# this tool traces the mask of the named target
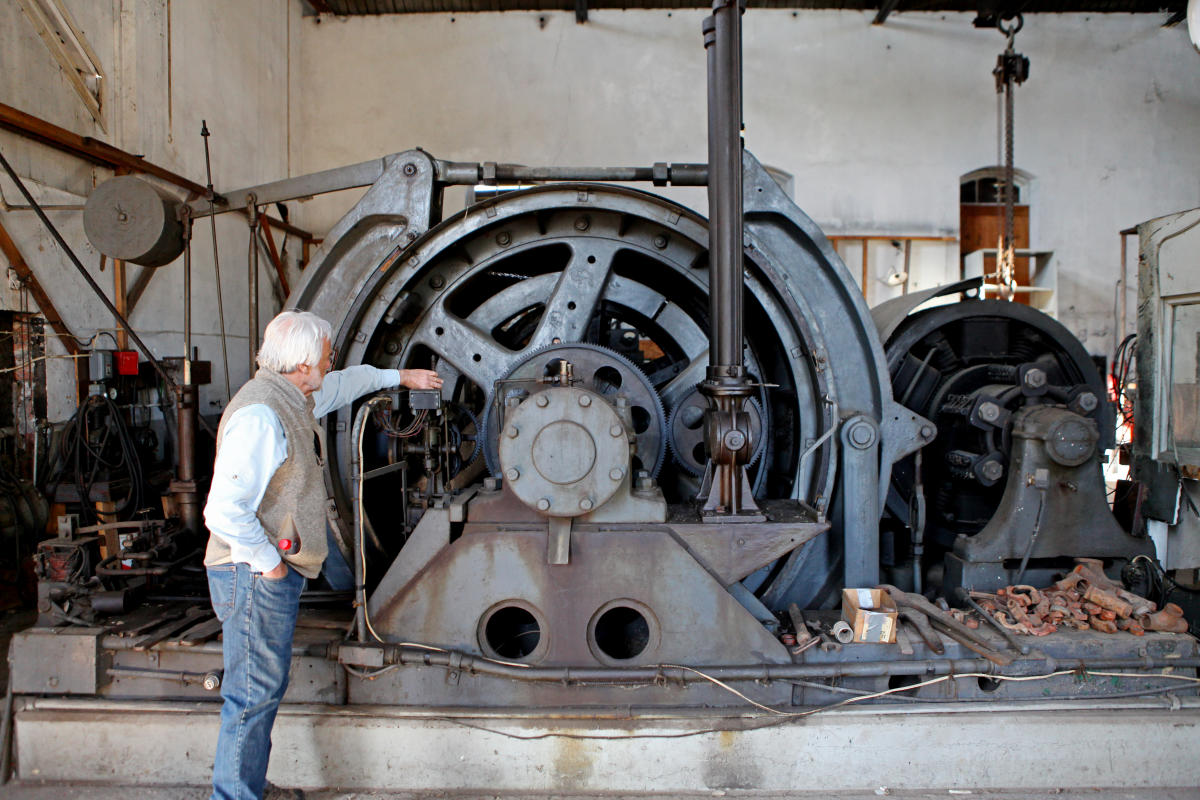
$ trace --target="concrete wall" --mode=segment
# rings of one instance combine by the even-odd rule
[[[705,159],[705,60],[698,11],[595,11],[583,26],[569,12],[302,18],[299,1],[66,0],[107,74],[104,131],[92,120],[15,1],[0,4],[0,100],[81,134],[95,136],[203,183],[202,117],[212,130],[214,182],[218,191],[359,161],[419,145],[444,158],[547,164],[644,164]],[[1004,41],[995,31],[974,30],[969,15],[898,14],[880,28],[858,12],[752,11],[746,15],[746,142],[760,160],[794,174],[796,200],[828,233],[957,234],[959,175],[997,161],[996,97],[990,72]],[[1033,245],[1056,252],[1059,316],[1098,354],[1112,348],[1120,229],[1155,216],[1200,204],[1200,60],[1182,28],[1162,29],[1160,15],[1031,16],[1016,46],[1032,60],[1032,77],[1017,93],[1017,164],[1033,174]],[[86,338],[115,325],[29,211],[0,208],[0,217],[77,335]],[[1,131],[0,148],[46,203],[78,205],[110,172]],[[218,221],[231,385],[235,388],[248,377],[246,225],[232,213]],[[214,367],[214,384],[201,392],[202,411],[218,412],[225,398],[208,222],[200,221],[194,248],[194,342]],[[182,271],[179,263],[160,269],[133,315],[132,322],[160,357],[182,353]],[[957,247],[916,245],[912,289],[957,276]],[[319,234],[330,227],[361,191],[292,204],[293,220]],[[113,282],[85,238],[77,209],[50,213],[101,285]],[[50,418],[63,419],[74,409],[70,365],[50,361]],[[898,291],[882,283],[896,253],[886,241],[873,247],[868,295],[873,304]],[[665,193],[703,212],[706,198],[701,189],[668,189]],[[260,290],[262,325],[274,309],[264,270]],[[2,281],[0,307],[18,308],[21,297]],[[858,245],[845,244],[842,252],[857,275]],[[19,203],[11,183],[0,181],[6,203]],[[449,197],[449,211],[464,201],[461,188]]]
[[[0,2],[0,101],[77,133],[111,143],[203,185],[206,163],[200,131],[202,118],[210,127],[214,185],[219,190],[275,179],[289,173],[290,98],[295,96],[295,76],[288,74],[301,10],[295,0],[207,0],[201,3],[164,0],[67,0],[66,5],[91,46],[108,78],[102,91],[104,128],[91,117],[17,2]],[[87,339],[100,330],[114,331],[116,323],[30,211],[4,207],[0,219],[76,337]],[[112,172],[7,132],[0,132],[0,148],[40,201],[77,206]],[[231,385],[236,389],[248,377],[247,225],[229,213],[218,220],[218,238]],[[209,222],[196,223],[193,257],[193,343],[202,359],[213,361],[213,385],[201,389],[201,412],[218,412],[227,397],[221,359],[219,318]],[[183,354],[183,278],[181,259],[157,272],[130,321],[158,357]],[[112,268],[99,272],[100,256],[87,241],[78,209],[48,212],[94,278],[112,294]],[[73,370],[68,362],[57,358],[49,363],[49,417],[61,421],[74,411]],[[265,273],[260,280],[261,325],[271,318],[274,308]],[[20,308],[21,298],[6,282],[0,282],[0,308]],[[0,184],[7,205],[24,203],[6,178]],[[56,341],[48,348],[55,357],[66,354]],[[141,268],[128,266],[129,285]],[[105,336],[97,345],[113,346]]]
[[[442,158],[542,164],[649,164],[655,161],[705,160],[705,61],[698,11],[593,11],[583,26],[569,12],[306,18],[299,28],[304,104],[292,145],[298,171],[322,169],[420,145]],[[1005,41],[996,31],[972,29],[970,14],[895,14],[882,26],[870,26],[870,13],[750,10],[745,17],[745,139],[760,160],[794,174],[796,202],[829,233],[958,234],[958,177],[979,167],[997,163],[997,101],[991,71]],[[1016,94],[1016,164],[1033,174],[1032,245],[1056,252],[1059,316],[1096,353],[1110,353],[1114,342],[1114,294],[1119,268],[1119,230],[1155,216],[1200,205],[1200,59],[1182,27],[1162,29],[1163,15],[1032,15],[1017,39],[1017,48],[1032,60],[1032,76]],[[916,246],[913,289],[958,276],[958,249],[939,245]],[[895,252],[885,241],[871,253],[870,303],[897,292],[882,283]],[[305,221],[317,230],[328,227],[353,198],[305,205]],[[704,209],[702,190],[668,192],[691,206]],[[842,246],[852,272],[858,275],[858,245]]]

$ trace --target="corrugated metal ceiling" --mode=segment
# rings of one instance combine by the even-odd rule
[[[757,8],[879,10],[884,7],[891,13],[926,11],[977,12],[982,15],[994,14],[998,11],[1032,13],[1163,13],[1180,16],[1184,11],[1187,0],[1023,0],[874,0],[749,0],[749,7]],[[502,11],[578,11],[576,0],[300,0],[314,11],[342,15],[491,12]],[[711,8],[711,3],[704,0],[579,0],[588,9],[656,9]]]

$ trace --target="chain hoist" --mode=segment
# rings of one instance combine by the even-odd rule
[[[1015,35],[1023,26],[1023,16],[1018,13],[1008,27],[1002,22],[997,23],[998,30],[1007,37],[1007,45],[1005,51],[999,55],[993,73],[996,83],[996,92],[1004,95],[1004,223],[997,262],[997,282],[1002,296],[1010,300],[1016,288],[1015,271],[1014,223],[1015,192],[1014,171],[1014,109],[1013,92],[1015,85],[1023,83],[1029,76],[1029,59],[1014,50]]]

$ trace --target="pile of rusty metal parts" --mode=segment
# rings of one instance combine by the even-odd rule
[[[1189,624],[1179,605],[1168,602],[1160,610],[1153,601],[1131,592],[1104,574],[1102,563],[1094,559],[1080,558],[1076,567],[1066,576],[1049,587],[1041,590],[1029,585],[1010,585],[993,592],[970,591],[970,598],[977,602],[978,613],[989,616],[1005,629],[1024,635],[1045,636],[1064,628],[1090,629],[1107,633],[1125,631],[1140,637],[1147,631],[1188,633]],[[957,616],[966,617],[966,612],[957,612]]]

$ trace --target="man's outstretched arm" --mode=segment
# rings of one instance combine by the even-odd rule
[[[332,411],[347,405],[363,395],[401,385],[411,389],[441,389],[442,379],[432,370],[415,369],[403,370],[377,368],[369,365],[358,365],[328,373],[324,378],[321,388],[313,392],[314,416],[319,418]]]

